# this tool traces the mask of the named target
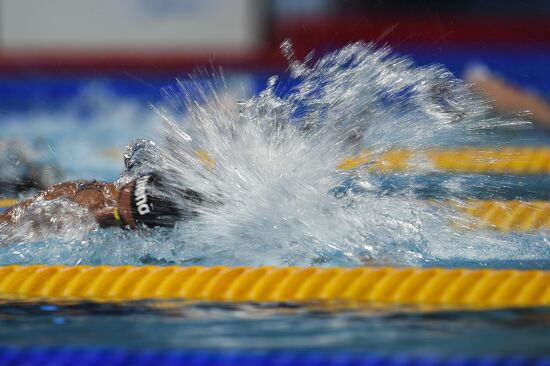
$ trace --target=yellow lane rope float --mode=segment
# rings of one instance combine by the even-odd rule
[[[550,229],[550,201],[528,201],[528,202],[516,200],[505,201],[483,200],[468,200],[462,203],[450,202],[451,206],[464,213],[474,220],[464,223],[464,227],[473,229],[486,228],[491,228],[506,232],[515,231],[522,231],[545,230]]]
[[[180,299],[210,301],[310,301],[318,300],[361,301],[383,304],[403,304],[450,307],[475,308],[530,307],[550,306],[550,271],[534,270],[443,269],[439,268],[422,269],[418,268],[377,268],[255,267],[218,267],[100,266],[10,266],[0,267],[0,299],[83,299],[97,301],[111,301],[153,299]]]
[[[489,173],[500,174],[504,173],[517,174],[550,174],[550,148],[543,147],[539,148],[527,148],[515,147],[495,149],[475,147],[450,150],[391,150],[377,154],[364,150],[361,154],[342,161],[338,168],[344,170],[354,169],[363,166],[370,171],[391,172],[408,170],[423,171],[441,171],[453,173]]]
[[[0,209],[9,207],[15,204],[17,200],[5,198],[0,198]]]
[[[440,171],[452,173],[487,173],[500,174],[504,173],[519,174],[550,174],[550,148],[544,147],[537,148],[529,147],[509,147],[497,149],[493,148],[473,147],[447,150],[430,149],[426,150],[414,150],[400,149],[390,150],[380,153],[374,153],[365,148],[359,155],[343,160],[336,168],[343,170],[349,170],[362,167],[370,171],[387,173],[410,170],[419,171]],[[197,156],[207,167],[211,168],[215,167],[215,162],[206,150],[200,149],[196,151]]]

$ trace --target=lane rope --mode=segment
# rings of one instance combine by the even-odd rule
[[[208,301],[272,301],[277,302],[327,300],[362,301],[385,304],[404,304],[462,308],[476,308],[535,307],[550,306],[550,271],[536,270],[510,270],[470,269],[362,267],[352,268],[282,267],[235,267],[217,266],[213,267],[145,266],[47,266],[43,265],[21,266],[14,265],[0,267],[0,299],[83,299],[95,301],[110,301],[156,299],[182,299]]]
[[[13,205],[17,202],[15,199],[5,198],[0,198],[0,209],[8,208],[9,207]]]
[[[401,149],[391,150],[380,153],[374,153],[364,149],[362,153],[344,160],[337,167],[342,170],[349,170],[363,167],[364,169],[386,173],[409,170],[420,171],[441,171],[451,173],[477,173],[500,174],[506,173],[515,174],[550,174],[550,147],[508,147],[499,149],[475,147],[445,150],[430,149],[426,150],[413,150]]]
[[[461,223],[456,220],[450,223],[451,225],[471,229],[494,229],[505,232],[517,231],[522,232],[538,230],[546,230],[550,229],[550,201],[529,201],[511,200],[507,201],[489,200],[469,200],[462,202],[449,202],[450,206],[465,214],[470,218]]]

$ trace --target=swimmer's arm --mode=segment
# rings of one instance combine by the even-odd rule
[[[59,183],[49,187],[44,191],[34,196],[24,200],[8,208],[4,213],[0,214],[0,223],[7,222],[15,222],[17,213],[24,211],[34,202],[38,200],[43,200],[48,201],[63,197],[73,201],[80,181],[72,181],[68,182]]]
[[[472,82],[474,88],[486,96],[498,111],[510,113],[529,112],[524,116],[542,128],[550,129],[550,104],[540,97],[532,92],[521,90],[506,81],[490,75],[485,75],[473,74],[468,77],[468,81]]]

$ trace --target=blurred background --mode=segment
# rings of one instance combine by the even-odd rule
[[[203,69],[202,76],[223,70],[229,84],[249,95],[263,89],[270,74],[285,74],[287,62],[280,52],[280,44],[287,39],[292,41],[296,57],[315,59],[332,50],[354,41],[373,42],[379,46],[390,45],[399,55],[410,55],[417,65],[441,63],[459,78],[472,66],[506,80],[515,88],[546,98],[550,96],[550,0],[521,1],[505,0],[496,1],[344,0],[51,0],[0,0],[0,142],[0,183],[12,188],[14,178],[24,187],[22,177],[33,177],[39,186],[61,179],[95,177],[112,180],[120,170],[122,150],[128,140],[141,137],[154,138],[155,133],[151,127],[155,122],[149,106],[161,100],[179,77],[184,83],[190,73]]]
[[[393,47],[397,52],[411,55],[418,64],[441,62],[459,76],[470,63],[481,62],[513,82],[549,93],[550,76],[547,71],[550,64],[550,0],[519,1],[509,0],[495,1],[451,0],[445,1],[391,0],[121,0],[114,2],[106,0],[51,0],[46,4],[39,0],[1,0],[0,5],[0,70],[4,77],[24,76],[31,77],[49,75],[62,76],[104,76],[104,72],[130,82],[134,73],[173,78],[191,71],[198,66],[222,66],[226,72],[236,71],[273,73],[284,70],[287,64],[278,49],[283,40],[291,39],[297,56],[302,58],[311,52],[317,58],[331,50],[351,42],[360,40]]]

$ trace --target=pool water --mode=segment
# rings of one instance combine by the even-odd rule
[[[429,311],[403,307],[374,306],[367,304],[336,304],[324,303],[310,304],[288,303],[201,303],[172,301],[154,302],[108,304],[86,303],[53,304],[36,302],[5,302],[0,305],[0,337],[3,345],[17,346],[80,347],[85,346],[142,349],[196,349],[218,351],[284,350],[302,352],[317,350],[342,353],[374,353],[451,356],[458,355],[478,356],[485,355],[548,355],[550,338],[550,309],[531,309],[484,311]]]
[[[470,94],[467,87],[441,67],[415,67],[409,60],[354,44],[310,66],[294,62],[286,78],[271,78],[258,93],[254,75],[239,75],[147,81],[147,92],[137,95],[122,93],[124,83],[111,79],[48,80],[71,90],[71,98],[45,106],[38,97],[31,106],[7,105],[1,119],[2,138],[19,139],[34,147],[39,139],[43,147],[37,159],[61,167],[65,179],[92,178],[114,181],[123,168],[122,153],[127,142],[141,137],[158,141],[161,158],[173,172],[172,181],[225,197],[224,205],[216,212],[202,211],[201,219],[172,231],[158,229],[142,234],[118,230],[80,230],[70,222],[59,232],[43,237],[27,237],[0,248],[0,264],[69,264],[290,265],[359,266],[367,259],[376,264],[455,267],[550,268],[550,246],[547,232],[505,233],[489,230],[460,231],[447,224],[458,214],[445,205],[434,205],[433,200],[490,199],[548,199],[548,177],[474,174],[382,174],[361,172],[335,172],[334,165],[363,145],[378,152],[401,147],[414,148],[466,146],[546,145],[550,136],[520,119],[504,119],[491,113],[485,102]],[[378,306],[371,304],[252,304],[231,304],[186,302],[100,303],[50,303],[3,300],[0,304],[0,345],[95,346],[241,350],[276,349],[457,355],[538,355],[550,353],[549,308],[488,311],[433,310]],[[210,170],[193,154],[198,147],[209,151],[217,165]],[[336,200],[333,189],[344,187],[346,194]]]

